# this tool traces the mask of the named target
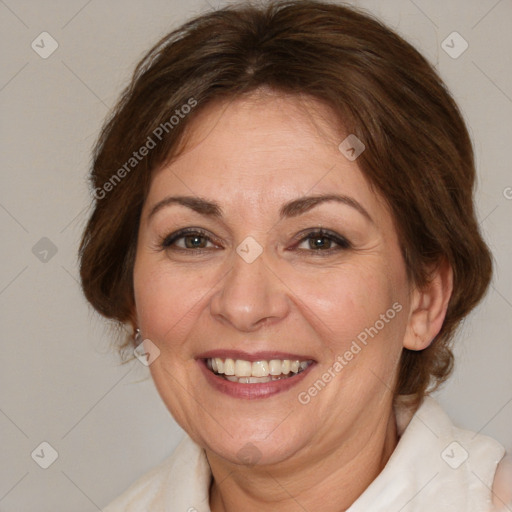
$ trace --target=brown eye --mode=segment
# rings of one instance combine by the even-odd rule
[[[210,237],[203,231],[195,229],[189,230],[181,230],[164,238],[160,244],[162,249],[168,249],[187,250],[208,249],[207,243],[209,243],[213,246]]]
[[[190,249],[199,248],[205,248],[207,243],[208,243],[206,237],[205,237],[201,235],[187,235],[180,238],[184,240],[185,240],[185,247]]]
[[[311,232],[301,239],[299,245],[296,247],[300,250],[306,250],[310,252],[327,252],[338,251],[350,248],[350,244],[344,237],[328,231],[320,230]],[[307,247],[300,248],[299,247],[307,242]]]

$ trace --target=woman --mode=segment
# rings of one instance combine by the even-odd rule
[[[512,498],[508,463],[502,446],[492,439],[456,428],[428,393],[448,377],[454,361],[449,345],[458,324],[483,297],[491,277],[491,258],[476,223],[472,196],[475,173],[471,143],[459,110],[434,70],[415,49],[377,21],[349,7],[309,1],[289,1],[258,7],[242,4],[198,17],[161,40],[144,58],[97,143],[91,178],[96,202],[81,244],[81,276],[85,295],[100,314],[132,327],[134,336],[124,345],[146,360],[159,393],[174,418],[188,434],[172,456],[133,486],[105,510],[109,511],[231,511],[236,510],[381,511],[485,511],[505,506]]]

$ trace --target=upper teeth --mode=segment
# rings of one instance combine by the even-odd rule
[[[313,362],[311,361],[289,360],[263,360],[252,362],[245,360],[238,359],[236,360],[229,358],[224,359],[220,358],[209,358],[206,360],[208,368],[217,373],[226,375],[240,377],[265,377],[269,375],[274,376],[285,375],[291,372],[296,373],[305,369]]]

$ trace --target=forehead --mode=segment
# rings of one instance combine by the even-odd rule
[[[348,135],[331,110],[320,102],[310,98],[255,93],[251,96],[212,104],[205,107],[187,127],[183,149],[177,158],[154,172],[147,202],[159,201],[168,194],[195,194],[214,199],[225,205],[240,208],[245,205],[265,212],[275,202],[281,203],[305,195],[337,192],[350,195],[363,204],[378,217],[383,204],[373,191],[355,161],[349,161],[338,149],[339,143]]]

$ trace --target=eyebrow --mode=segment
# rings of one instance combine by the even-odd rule
[[[301,197],[285,203],[280,209],[280,219],[295,217],[303,214],[322,203],[335,201],[351,207],[368,219],[371,223],[375,223],[372,218],[364,207],[357,201],[349,196],[336,194],[325,194],[319,195]],[[222,209],[218,203],[198,197],[190,196],[169,196],[160,201],[152,207],[148,215],[148,221],[159,211],[166,207],[176,204],[189,208],[202,215],[209,216],[220,219],[223,215]]]

